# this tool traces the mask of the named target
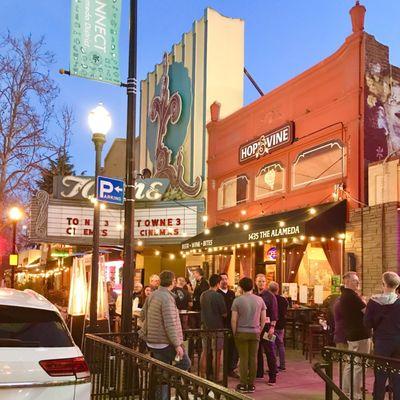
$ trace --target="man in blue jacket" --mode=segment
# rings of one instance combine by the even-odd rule
[[[372,297],[368,303],[364,317],[364,323],[367,328],[373,329],[374,351],[375,355],[393,358],[400,358],[400,300],[397,295],[396,289],[400,284],[400,278],[398,274],[394,272],[385,272],[382,276],[383,293]],[[373,400],[383,400],[385,395],[386,382],[390,375],[383,371],[375,370],[375,376]],[[400,399],[400,375],[395,373],[391,375],[390,380],[393,387],[394,400]]]
[[[278,319],[278,309],[277,300],[274,294],[267,289],[267,285],[266,276],[263,274],[257,274],[255,281],[256,287],[254,292],[263,299],[266,306],[266,323],[261,333],[258,355],[257,378],[263,378],[264,374],[264,369],[263,354],[265,351],[269,372],[269,379],[267,384],[271,386],[276,385],[277,365],[274,342],[275,334],[275,326]]]

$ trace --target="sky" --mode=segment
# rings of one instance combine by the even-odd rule
[[[174,43],[179,42],[183,33],[191,30],[193,21],[203,18],[205,7],[212,7],[224,15],[243,19],[245,23],[245,66],[265,93],[272,90],[327,57],[340,47],[351,32],[350,8],[355,4],[354,0],[212,0],[138,0],[138,80],[144,79],[147,73],[153,70],[155,64],[160,62],[164,51],[169,51]],[[105,155],[114,138],[126,136],[126,91],[122,88],[79,78],[59,75],[59,68],[69,69],[69,54],[70,0],[1,0],[0,17],[1,23],[0,34],[8,30],[15,36],[32,34],[35,39],[45,36],[47,49],[55,53],[56,61],[51,70],[52,77],[60,87],[60,96],[57,102],[58,108],[65,104],[73,107],[75,119],[70,151],[77,175],[84,170],[88,176],[94,173],[94,151],[86,116],[99,102],[103,103],[112,116],[113,123],[104,151]],[[360,0],[367,8],[365,30],[390,47],[390,59],[392,64],[400,66],[400,0]],[[123,6],[121,21],[120,46],[121,77],[127,77],[129,0],[122,0]],[[260,96],[245,78],[245,105],[253,101]]]

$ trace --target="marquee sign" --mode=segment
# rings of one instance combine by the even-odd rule
[[[266,133],[255,139],[240,146],[239,149],[239,163],[244,163],[264,156],[278,149],[291,144],[294,139],[294,122],[290,122],[271,132]]]
[[[93,206],[88,201],[70,201],[50,198],[49,194],[40,190],[33,199],[31,206],[31,225],[29,231],[29,239],[33,242],[42,242],[90,245],[93,239]],[[145,208],[138,206],[135,210],[134,235],[135,240],[141,239],[160,244],[177,244],[186,238],[197,235],[201,220],[198,213],[204,211],[204,202],[200,200],[182,200],[178,206],[172,202],[154,202]],[[100,212],[100,241],[102,245],[119,245],[123,244],[124,224],[124,209],[118,206],[110,206]]]
[[[94,196],[94,186],[95,182],[94,177],[86,176],[64,176],[66,177],[56,176],[53,182],[53,196],[58,199],[75,200],[82,200],[89,199]],[[135,182],[135,197],[136,201],[157,201],[161,200],[169,185],[169,180],[162,178],[150,178],[146,179],[137,179]]]

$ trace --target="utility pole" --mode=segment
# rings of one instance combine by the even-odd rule
[[[125,209],[124,232],[124,262],[122,280],[122,311],[121,332],[131,332],[132,328],[132,300],[133,284],[135,264],[134,241],[134,211],[135,193],[134,189],[135,181],[135,148],[136,122],[137,64],[137,0],[130,0],[129,62],[127,86],[127,122],[126,145],[126,194]]]

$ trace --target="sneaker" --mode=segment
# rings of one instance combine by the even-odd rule
[[[243,393],[247,393],[247,386],[243,384],[238,384],[236,387],[236,391]]]
[[[253,385],[247,385],[247,393],[254,393],[255,391],[255,386]]]
[[[267,385],[272,386],[274,386],[276,383],[276,379],[271,379],[271,378],[267,381]]]

